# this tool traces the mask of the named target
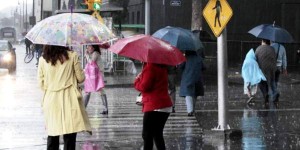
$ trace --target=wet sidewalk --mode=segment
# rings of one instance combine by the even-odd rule
[[[166,142],[168,149],[173,149],[173,145],[179,145],[174,149],[231,149],[235,150],[244,149],[300,149],[300,121],[298,116],[300,115],[300,100],[298,97],[300,90],[300,74],[296,71],[292,71],[286,76],[281,76],[279,87],[281,95],[279,105],[274,105],[271,101],[267,106],[263,101],[260,91],[258,90],[253,103],[247,104],[247,96],[243,94],[243,80],[241,76],[239,68],[230,68],[228,71],[228,93],[229,91],[228,108],[229,116],[228,120],[229,126],[233,129],[238,129],[243,132],[243,136],[241,140],[222,140],[217,138],[213,138],[208,135],[203,134],[203,130],[210,130],[218,126],[218,121],[217,82],[217,77],[214,73],[204,75],[207,80],[205,87],[206,92],[204,97],[198,98],[196,105],[196,116],[195,116],[200,128],[200,134],[194,137],[187,134],[181,138],[174,138],[174,136],[168,136],[169,132],[165,133],[166,138]],[[184,99],[178,96],[176,104],[180,106],[180,111],[172,115],[186,116]],[[126,87],[132,86],[132,83],[125,83]],[[130,77],[128,81],[133,81],[135,77]],[[114,88],[119,86],[110,86]],[[188,133],[188,128],[185,132]]]
[[[247,96],[243,94],[243,81],[240,75],[240,68],[230,68],[228,71],[228,97],[228,107],[229,115],[228,120],[230,128],[243,130],[243,138],[240,140],[222,140],[204,135],[203,131],[212,129],[217,126],[218,121],[217,104],[217,79],[216,72],[205,72],[205,96],[197,99],[196,108],[196,115],[193,117],[188,117],[186,111],[185,99],[177,95],[176,100],[176,113],[172,113],[167,122],[164,132],[165,141],[168,150],[204,150],[225,149],[238,150],[242,149],[249,150],[266,150],[268,149],[273,150],[300,149],[300,120],[298,116],[300,115],[300,101],[299,97],[300,89],[300,73],[295,71],[290,73],[287,77],[283,77],[279,85],[281,93],[280,101],[278,106],[264,104],[259,90],[251,106],[246,104]],[[98,150],[138,150],[142,149],[143,141],[141,137],[142,125],[142,116],[141,107],[135,104],[135,98],[138,93],[133,87],[133,82],[136,75],[122,72],[115,72],[117,73],[105,75],[106,85],[106,92],[108,99],[109,115],[100,115],[103,108],[99,94],[93,93],[89,104],[87,110],[92,126],[93,132],[92,136],[85,133],[79,133],[77,140],[77,150],[83,149],[89,146],[93,146]],[[0,128],[2,132],[0,134],[0,150],[8,149],[17,150],[44,150],[46,146],[46,133],[44,121],[40,103],[42,94],[37,85],[35,61],[30,64],[22,64],[23,54],[18,55],[18,65],[16,75],[0,78]],[[138,72],[141,68],[137,66]]]

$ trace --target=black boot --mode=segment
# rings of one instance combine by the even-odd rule
[[[172,113],[175,113],[175,107],[172,107]]]
[[[104,95],[101,95],[101,97],[103,105],[105,108],[102,112],[101,114],[106,115],[104,114],[108,114],[108,106],[106,94],[102,94]]]
[[[90,97],[90,93],[86,93],[84,96],[84,106],[87,107]]]
[[[275,100],[272,102],[276,103],[280,102],[279,101],[280,94],[278,93],[277,95],[276,93]]]

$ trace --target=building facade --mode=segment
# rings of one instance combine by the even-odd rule
[[[294,38],[295,42],[300,42],[300,0],[263,0],[265,1],[257,0],[237,0],[227,0],[233,11],[233,15],[227,26],[228,40],[255,40],[253,37],[249,36],[248,31],[252,28],[257,25],[264,24],[272,24],[275,20],[275,24],[280,26],[284,28],[290,32]],[[191,0],[150,0],[150,8],[151,18],[150,22],[151,26],[150,33],[153,33],[160,28],[167,26],[177,26],[190,29],[191,27],[192,4]],[[144,24],[144,20],[145,12],[144,14],[145,7],[144,0],[130,0],[127,8],[128,10],[128,23],[133,24]],[[206,30],[212,33],[208,25],[205,20],[202,20],[203,24],[203,30]],[[203,9],[209,0],[202,0]]]

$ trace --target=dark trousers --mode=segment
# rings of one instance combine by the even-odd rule
[[[152,150],[153,148],[153,140],[154,140],[157,150],[164,150],[166,149],[164,140],[163,135],[163,130],[166,122],[169,116],[169,113],[164,112],[152,111],[150,112],[146,112],[144,113],[143,122],[143,127],[142,136],[144,140],[144,150]]]
[[[275,79],[276,87],[277,87],[279,80],[279,79],[281,72],[282,71],[278,70],[276,71],[275,72]]]
[[[27,55],[30,51],[30,45],[26,45],[26,53]]]
[[[176,74],[169,74],[168,77],[168,86],[169,94],[171,98],[173,104],[173,108],[175,108],[176,98]]]
[[[259,83],[259,87],[263,95],[264,99],[268,99],[269,95],[268,97],[268,93],[269,89],[268,91],[269,87],[267,81],[262,81]]]
[[[65,134],[63,135],[64,143],[64,150],[75,150],[76,148],[76,135],[78,134],[74,133],[70,133],[72,134]],[[48,136],[47,143],[47,150],[59,150],[59,136]]]

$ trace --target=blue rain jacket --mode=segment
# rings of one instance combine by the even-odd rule
[[[259,83],[262,80],[266,81],[266,78],[259,67],[259,66],[256,60],[255,54],[253,49],[250,49],[250,50],[247,54],[245,59],[243,63],[242,70],[242,76],[244,80],[244,83],[250,83],[250,85],[254,85]]]

